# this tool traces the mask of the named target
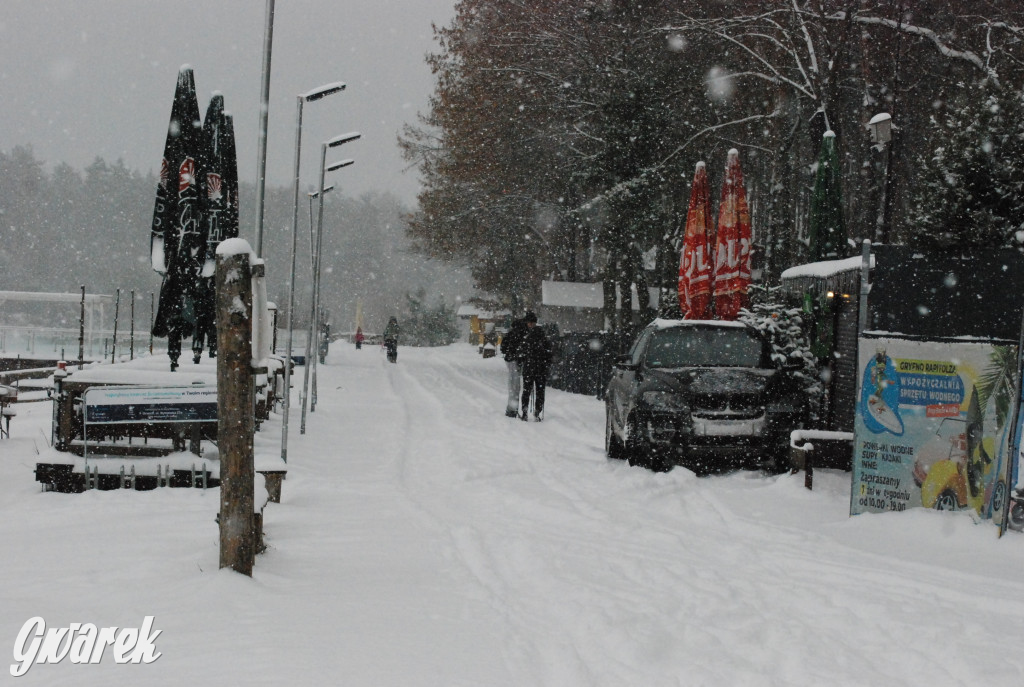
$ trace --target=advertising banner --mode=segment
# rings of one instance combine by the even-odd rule
[[[858,362],[859,382],[856,412],[851,501],[851,513],[897,511],[918,507],[951,510],[973,509],[981,518],[999,518],[1007,493],[1010,429],[1017,386],[1017,344],[986,341],[957,340],[941,342],[866,335],[860,339]]]
[[[84,395],[85,424],[155,423],[217,422],[217,387],[139,387],[121,386],[117,387],[95,387],[87,389]]]
[[[1014,434],[1013,446],[1010,453],[1011,459],[1003,479],[1014,487],[1009,492],[1010,503],[1007,508],[1007,520],[1000,528],[1000,533],[1008,528],[1024,532],[1024,496],[1021,492],[1020,477],[1020,467],[1024,459],[1024,455],[1022,455],[1021,434],[1024,430],[1024,397],[1018,403],[1016,430]],[[995,511],[994,518],[1001,509],[1001,503],[997,497],[991,508]],[[1002,497],[1002,492],[996,492],[998,497]]]

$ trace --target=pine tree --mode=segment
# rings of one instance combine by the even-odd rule
[[[808,324],[801,309],[786,305],[778,294],[780,287],[768,288],[754,285],[751,289],[752,302],[749,308],[740,310],[739,320],[764,333],[771,347],[771,360],[776,366],[797,365],[801,367],[795,373],[810,398],[809,408],[817,408],[824,389],[819,376],[817,362],[811,351],[810,342],[806,329]]]
[[[966,89],[959,102],[949,107],[944,116],[933,116],[930,124],[937,147],[921,155],[919,162],[922,170],[911,223],[913,241],[919,245],[944,248],[955,247],[1020,247],[1024,242],[1024,207],[1019,200],[1024,189],[1024,99],[1021,92],[1011,89],[997,90],[989,85],[974,89]]]
[[[432,308],[426,304],[426,290],[421,288],[414,294],[406,294],[408,315],[400,324],[402,343],[411,346],[445,346],[459,339],[459,330],[455,320],[455,310],[448,307],[440,297],[436,306]]]

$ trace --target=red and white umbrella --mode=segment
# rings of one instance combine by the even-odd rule
[[[723,320],[736,320],[740,309],[749,303],[748,288],[751,280],[750,259],[751,230],[749,212],[738,151],[732,148],[728,154],[725,179],[723,184],[716,237],[713,296],[716,317]]]
[[[711,254],[711,208],[709,186],[705,164],[702,160],[697,163],[689,203],[681,257],[678,288],[680,309],[686,319],[710,319],[712,265]]]

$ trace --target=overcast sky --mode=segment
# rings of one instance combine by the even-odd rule
[[[255,182],[264,26],[266,0],[207,0],[199,2],[171,2],[152,0],[3,0],[0,15],[0,149],[8,153],[15,145],[28,145],[49,168],[62,160],[81,170],[98,156],[112,162],[120,158],[132,169],[158,172],[178,70],[185,63],[193,66],[202,114],[213,91],[224,93],[226,109],[234,116],[240,180]],[[275,4],[267,174],[269,184],[290,185],[293,180],[296,96],[327,82],[344,81],[348,90],[304,107],[302,186],[315,185],[321,143],[341,133],[360,131],[363,139],[328,153],[328,162],[351,156],[357,163],[328,178],[353,196],[371,190],[390,191],[413,204],[419,180],[405,168],[395,141],[403,123],[414,123],[417,111],[424,111],[434,83],[423,57],[436,48],[430,23],[449,24],[456,0],[277,0]]]

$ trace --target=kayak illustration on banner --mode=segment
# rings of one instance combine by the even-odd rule
[[[876,434],[888,432],[896,436],[903,435],[904,425],[899,413],[900,385],[900,378],[891,358],[886,353],[885,348],[878,348],[874,357],[865,368],[862,386],[862,415],[866,428]]]

